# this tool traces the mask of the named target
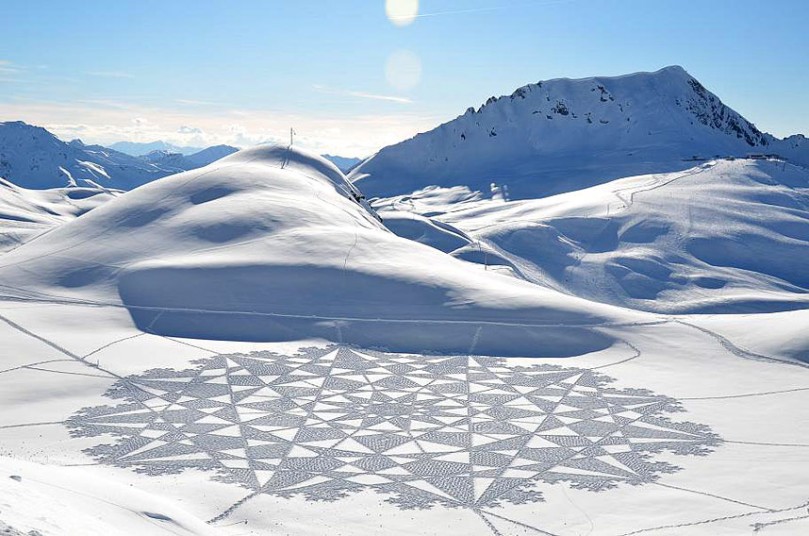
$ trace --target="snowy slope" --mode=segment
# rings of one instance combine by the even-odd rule
[[[535,200],[509,201],[473,198],[459,204],[457,194],[441,200],[440,189],[430,189],[419,194],[375,202],[384,220],[392,222],[391,230],[413,239],[402,228],[403,218],[427,220],[432,226],[442,225],[467,236],[445,248],[427,233],[415,238],[470,261],[497,265],[494,270],[507,270],[519,277],[578,296],[627,307],[662,312],[745,312],[806,308],[809,301],[809,170],[780,161],[722,160],[707,163],[682,172],[654,174],[621,179],[588,189]]]
[[[311,339],[272,343],[180,339],[138,331],[120,306],[37,295],[15,296],[4,286],[0,292],[0,339],[3,343],[0,383],[0,451],[10,459],[0,461],[0,521],[21,530],[39,530],[46,536],[69,534],[183,534],[196,529],[193,518],[207,520],[215,533],[229,536],[369,534],[408,536],[514,536],[525,534],[612,536],[649,533],[671,536],[706,536],[762,533],[797,535],[806,533],[809,428],[808,368],[788,361],[809,350],[805,310],[769,315],[724,315],[669,318],[604,327],[619,342],[604,350],[568,358],[494,359],[464,352],[459,355],[393,354]],[[472,500],[494,485],[504,500],[481,507]]]
[[[78,187],[44,190],[28,190],[14,185],[0,178],[0,252],[11,249],[52,228],[77,217],[123,193],[117,190]]]
[[[357,201],[358,195],[336,167],[319,157],[279,147],[262,146],[232,155],[205,168],[176,175],[139,188],[1,257],[0,277],[8,287],[108,303],[120,299],[142,329],[205,338],[269,339],[340,335],[343,339],[410,349],[476,347],[479,352],[577,353],[611,344],[591,327],[634,315],[567,296],[511,278],[493,275],[423,245],[398,237],[386,230],[371,211]],[[491,324],[480,332],[478,321]],[[455,331],[456,340],[447,339],[446,334]],[[544,340],[540,348],[531,341]]]
[[[87,146],[78,141],[64,143],[46,130],[19,122],[0,123],[0,175],[19,186],[35,189],[53,188],[74,185],[84,186],[95,185],[112,188],[128,189],[163,176],[170,172],[131,156],[98,146]]]
[[[217,532],[176,504],[159,496],[148,494],[105,478],[90,477],[80,468],[63,468],[32,463],[0,456],[0,520],[0,534],[14,536],[58,536],[72,534],[87,536],[125,536],[133,534],[199,536],[212,536]]]
[[[684,159],[756,153],[785,153],[795,161],[809,163],[809,145],[797,137],[782,141],[765,134],[723,103],[680,67],[672,66],[653,73],[639,73],[612,78],[558,79],[523,86],[509,96],[491,99],[477,110],[471,108],[463,115],[426,133],[385,148],[352,170],[350,178],[369,196],[387,197],[411,192],[433,185],[448,187],[462,185],[478,191],[489,191],[490,183],[506,184],[512,199],[531,198],[575,190],[620,177],[687,169],[693,165]]]
[[[809,420],[806,309],[769,314],[664,316],[604,306],[501,274],[510,269],[464,262],[439,251],[438,246],[465,258],[473,252],[528,269],[555,285],[543,256],[563,257],[569,244],[590,255],[576,230],[619,226],[617,256],[600,240],[607,264],[684,247],[677,239],[690,205],[661,208],[663,193],[679,201],[701,196],[703,186],[713,200],[694,203],[696,237],[759,233],[781,249],[793,243],[783,233],[801,234],[805,174],[779,162],[740,161],[711,164],[692,173],[630,178],[576,194],[511,203],[460,187],[430,189],[376,203],[391,227],[415,240],[401,239],[384,228],[339,171],[320,157],[282,148],[258,147],[229,156],[205,168],[161,179],[116,198],[0,257],[0,454],[0,530],[62,534],[219,534],[227,536],[377,534],[404,536],[623,535],[803,534],[807,529]],[[568,238],[499,241],[513,230],[542,226]],[[731,288],[746,280],[730,270]],[[772,219],[772,234],[757,228]]]
[[[59,188],[73,185],[122,189],[128,190],[164,176],[205,165],[227,153],[236,150],[225,146],[220,146],[199,152],[187,158],[160,153],[150,158],[134,157],[99,145],[85,145],[78,139],[66,144],[45,129],[20,122],[0,122],[0,176],[22,187],[33,189]]]

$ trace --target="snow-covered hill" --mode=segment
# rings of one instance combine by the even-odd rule
[[[806,308],[809,301],[809,170],[784,161],[740,160],[711,161],[684,171],[626,178],[571,193],[534,200],[508,201],[477,197],[461,187],[450,190],[431,188],[416,194],[375,201],[382,217],[397,234],[424,242],[463,259],[489,264],[496,272],[505,270],[535,283],[578,296],[632,308],[664,312],[746,312]]]
[[[798,294],[805,213],[805,173],[781,162],[745,161],[710,163],[684,173],[630,178],[581,192],[539,200],[508,202],[462,188],[437,188],[377,203],[389,224],[410,241],[387,231],[338,168],[316,156],[279,147],[257,147],[135,189],[0,255],[0,501],[0,532],[59,534],[321,535],[364,533],[441,536],[538,534],[611,536],[649,531],[682,535],[745,534],[762,527],[801,533],[807,522],[805,449],[809,438],[807,401],[808,309],[766,314],[665,316],[600,304],[567,294],[601,277],[597,264],[634,270],[639,275],[618,280],[650,289],[644,275],[666,282],[661,301],[678,289],[657,275],[663,262],[690,281],[682,299],[693,300],[698,277],[726,277],[729,301],[758,277],[757,296]],[[746,243],[769,249],[773,271],[739,262]],[[716,243],[735,264],[726,270],[693,243],[701,238]],[[576,262],[568,289],[559,269],[568,258]],[[535,279],[508,276],[531,269]]]
[[[606,322],[631,319],[633,315],[510,278],[491,274],[438,251],[388,232],[338,169],[324,159],[293,149],[262,146],[239,152],[202,169],[176,175],[141,187],[4,255],[0,261],[0,279],[9,287],[74,299],[124,303],[143,330],[205,338],[270,339],[338,335],[344,340],[393,348],[461,350],[473,345],[478,352],[569,355],[609,345],[610,338],[591,328]],[[476,322],[487,322],[483,330]]]
[[[809,163],[809,143],[799,135],[782,141],[764,133],[727,106],[680,67],[672,66],[653,73],[638,73],[624,76],[552,80],[524,86],[509,96],[493,98],[476,110],[470,107],[465,114],[424,134],[385,148],[352,170],[350,177],[369,196],[384,197],[412,192],[431,185],[447,187],[462,185],[478,191],[489,191],[491,183],[506,186],[512,199],[532,198],[580,189],[620,177],[692,168],[693,158],[768,153],[782,154],[795,162]]]
[[[0,178],[0,252],[15,248],[36,236],[77,217],[124,193],[121,191],[108,189],[75,187],[45,190],[29,190],[14,185]]]
[[[65,143],[43,128],[19,122],[0,122],[0,176],[21,187],[33,189],[59,188],[70,186],[86,186],[128,190],[159,178],[178,172],[203,166],[236,149],[225,146],[212,147],[187,157],[173,154],[160,152],[144,158],[135,157],[99,145],[86,145],[78,140]]]

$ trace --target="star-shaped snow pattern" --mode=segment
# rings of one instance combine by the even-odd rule
[[[85,408],[67,422],[75,436],[116,435],[118,442],[87,449],[99,461],[152,474],[174,473],[187,468],[214,470],[219,480],[238,483],[257,492],[287,497],[300,494],[311,500],[334,500],[368,487],[390,495],[389,501],[403,508],[422,508],[437,505],[476,508],[543,500],[537,484],[563,482],[598,492],[621,483],[642,484],[679,469],[668,463],[651,461],[651,454],[665,450],[680,454],[704,455],[721,440],[703,425],[669,420],[661,414],[681,410],[675,400],[645,390],[608,388],[611,379],[590,370],[549,365],[509,366],[509,360],[466,356],[443,357],[393,354],[335,346],[287,356],[268,352],[222,355],[200,360],[198,368],[180,371],[158,369],[120,381],[107,395],[127,401],[121,405]]]

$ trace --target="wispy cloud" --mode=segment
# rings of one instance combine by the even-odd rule
[[[215,102],[209,101],[190,99],[176,99],[175,101],[176,103],[188,106],[223,106],[223,104]]]
[[[25,81],[19,77],[23,69],[10,61],[6,60],[0,60],[0,82],[5,83],[17,83]]]
[[[413,103],[412,99],[400,96],[376,94],[359,91],[341,89],[325,86],[318,84],[313,84],[313,89],[318,92],[327,94],[358,98],[391,102],[402,104],[411,104]]]
[[[83,99],[76,101],[83,104],[87,104],[96,106],[119,109],[123,110],[131,108],[131,105],[125,102],[109,99],[98,98],[96,99]]]
[[[413,101],[410,98],[395,96],[374,94],[362,92],[354,91],[348,91],[347,95],[360,98],[393,102],[405,104],[412,104]]]
[[[108,78],[131,79],[136,78],[133,74],[121,71],[91,71],[84,73],[90,76]]]
[[[20,72],[20,68],[14,65],[11,61],[5,60],[0,60],[0,74],[5,75],[11,74],[15,74]]]

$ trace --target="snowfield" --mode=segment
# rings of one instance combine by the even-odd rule
[[[0,531],[11,536],[38,534],[80,534],[90,536],[123,536],[135,533],[195,536],[213,536],[216,531],[171,502],[101,477],[89,477],[82,468],[56,467],[0,457],[0,500],[3,506]]]
[[[802,137],[775,140],[730,110],[679,67],[660,72],[532,85],[362,162],[346,177],[331,161],[293,147],[258,146],[124,192],[94,186],[35,190],[0,181],[0,533],[12,535],[386,535],[598,536],[795,535],[809,533],[809,180]],[[89,159],[85,169],[101,178],[110,168]]]
[[[316,156],[283,148],[262,146],[230,156],[204,169],[181,174],[142,187],[5,255],[0,262],[0,277],[8,287],[44,295],[126,305],[138,326],[160,334],[220,339],[283,340],[322,336],[350,343],[378,345],[408,351],[474,351],[498,355],[549,352],[553,355],[575,355],[609,345],[610,339],[594,330],[599,324],[635,321],[635,314],[586,301],[503,276],[492,275],[421,244],[401,238],[386,230],[335,166]]]
[[[467,260],[491,265],[492,269],[570,294],[624,307],[667,313],[725,313],[762,312],[806,308],[809,292],[809,170],[781,161],[739,159],[711,161],[684,171],[625,178],[575,192],[531,200],[504,201],[479,195],[458,199],[456,190],[428,189],[405,196],[379,199],[373,203],[391,230]]]
[[[45,190],[27,190],[0,178],[0,221],[3,231],[0,237],[0,252],[12,249],[60,224],[75,218],[103,204],[107,201],[123,193],[122,191],[99,188],[86,188],[76,187]]]

